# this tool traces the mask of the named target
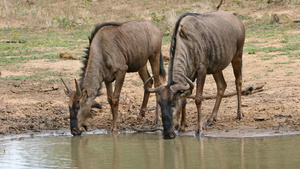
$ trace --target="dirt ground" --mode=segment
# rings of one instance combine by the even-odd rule
[[[242,104],[243,112],[245,116],[243,121],[239,122],[235,122],[236,114],[236,97],[228,97],[223,99],[218,115],[218,120],[212,127],[208,127],[203,133],[208,135],[225,132],[229,135],[239,135],[260,134],[264,128],[264,132],[277,134],[289,132],[299,132],[300,122],[299,100],[300,96],[300,85],[299,81],[300,77],[299,61],[289,64],[289,68],[272,64],[274,62],[283,61],[284,58],[275,58],[270,61],[262,61],[258,58],[252,55],[244,54],[244,63],[243,76],[244,86],[265,83],[263,91],[246,96],[242,96]],[[69,127],[69,117],[67,103],[68,99],[63,90],[63,84],[59,81],[35,81],[25,80],[17,83],[12,81],[7,83],[1,82],[0,99],[0,134],[16,134],[30,132],[39,132],[45,130],[55,130],[64,129]],[[154,94],[150,95],[150,100],[148,104],[146,116],[142,121],[137,121],[137,118],[141,104],[143,93],[142,83],[137,73],[131,73],[126,75],[126,81],[122,90],[119,109],[119,131],[130,129],[131,127],[140,128],[152,128],[154,120],[155,98]],[[112,117],[109,105],[106,100],[105,89],[102,89],[103,95],[96,99],[101,105],[103,109],[92,109],[90,120],[90,129],[106,129],[110,130]],[[42,70],[60,71],[69,68],[73,71],[80,68],[81,61],[61,61],[54,64],[46,62],[42,60],[27,62],[19,73],[27,73],[38,72]],[[192,131],[196,123],[196,108],[193,100],[189,98],[187,106],[188,131]],[[227,90],[235,90],[233,72],[230,66],[223,71],[228,85]],[[206,95],[213,94],[217,91],[213,78],[209,75],[207,78],[204,91]],[[214,100],[205,100],[203,104],[203,119],[206,120],[209,116],[214,104]],[[3,70],[1,76],[6,76],[13,73]],[[293,76],[287,76],[287,69],[293,72]],[[70,85],[74,86],[73,81],[69,81]],[[268,72],[271,68],[275,71]],[[241,131],[237,132],[240,127]]]
[[[253,85],[265,83],[262,91],[246,96],[242,96],[242,109],[245,116],[243,121],[237,122],[235,121],[237,109],[237,100],[235,96],[223,98],[218,115],[217,122],[212,126],[205,129],[204,134],[210,136],[250,136],[269,135],[292,134],[300,134],[300,60],[295,60],[287,65],[283,64],[273,64],[289,60],[288,56],[275,57],[270,60],[263,60],[256,54],[248,54],[245,52],[243,56],[243,86]],[[69,128],[69,116],[67,104],[68,99],[64,92],[64,87],[61,81],[51,81],[47,80],[37,81],[33,81],[29,79],[16,81],[14,80],[5,80],[0,79],[0,135],[28,133],[36,133],[47,130],[60,130]],[[147,109],[146,116],[143,120],[138,121],[137,118],[142,101],[143,93],[143,84],[137,73],[131,73],[126,75],[125,82],[121,94],[119,109],[119,130],[122,131],[133,128],[154,128],[155,95],[151,94]],[[61,72],[61,77],[68,73],[78,71],[82,65],[81,61],[73,60],[62,60],[58,62],[48,62],[45,60],[32,60],[24,64],[16,71],[1,69],[1,77],[11,76],[28,75],[40,72]],[[91,114],[88,120],[90,124],[89,128],[91,131],[97,129],[105,129],[110,130],[112,117],[109,105],[106,99],[106,91],[103,84],[102,92],[103,94],[96,99],[101,105],[101,109],[92,109]],[[188,134],[193,133],[197,118],[196,109],[193,99],[189,99],[187,106]],[[231,65],[223,71],[227,84],[227,91],[235,90],[233,71]],[[202,118],[204,122],[208,119],[212,110],[214,102],[211,98],[203,101],[202,112]],[[208,75],[205,83],[204,94],[209,95],[216,93],[216,85],[211,75]],[[164,53],[168,53],[169,45],[163,47]],[[300,31],[293,31],[289,33],[299,36]],[[73,80],[67,82],[74,88]],[[252,41],[255,39],[247,38],[246,41]],[[272,46],[272,42],[270,41],[266,45]],[[165,68],[167,71],[167,61],[165,61]],[[75,75],[76,79],[80,76]]]

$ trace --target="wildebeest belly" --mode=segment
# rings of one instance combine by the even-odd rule
[[[230,63],[234,55],[234,53],[233,53],[229,55],[223,55],[223,58],[222,55],[220,59],[220,57],[216,59],[210,60],[210,64],[209,62],[207,69],[207,74],[212,74],[217,73],[225,69]]]
[[[225,69],[229,64],[230,63],[226,64],[228,63],[224,64],[220,64],[219,66],[217,65],[212,66],[214,67],[209,67],[207,70],[207,74],[212,74],[217,73]]]
[[[128,63],[128,68],[127,72],[136,72],[140,70],[146,63],[147,62],[143,62],[137,61],[136,62],[132,62]]]
[[[140,70],[141,68],[145,66],[148,60],[149,56],[149,54],[141,53],[137,53],[137,55],[132,55],[126,59],[128,68],[127,72],[136,72]]]

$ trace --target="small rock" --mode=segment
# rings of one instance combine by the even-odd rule
[[[270,24],[279,23],[279,18],[277,14],[271,14],[270,23],[272,23]]]
[[[60,58],[63,59],[70,59],[75,60],[79,57],[76,55],[72,55],[68,52],[65,51],[60,53]]]
[[[169,55],[163,55],[163,60],[166,61],[170,60],[170,59]]]
[[[259,116],[253,119],[256,121],[264,121],[268,120],[268,117],[266,116]]]

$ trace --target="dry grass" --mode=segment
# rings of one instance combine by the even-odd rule
[[[219,3],[219,0],[151,0],[153,1],[145,0],[71,0],[2,0],[0,3],[0,28],[15,27],[42,28],[65,28],[69,29],[80,28],[87,28],[97,23],[113,21],[120,22],[131,20],[142,20],[140,19],[152,20],[158,24],[164,31],[170,32],[179,15],[186,11],[200,13],[213,10],[215,6]],[[247,14],[249,11],[249,5],[255,9],[262,9],[279,4],[284,5],[291,5],[300,4],[299,0],[269,0],[271,3],[267,3],[262,0],[250,0],[246,1],[238,0],[226,0],[221,8],[228,11],[243,13]]]
[[[40,0],[3,0],[0,4],[0,11],[1,21],[0,27],[25,27],[48,28],[66,27],[87,26],[93,25],[100,22],[116,21],[119,22],[130,20],[144,19],[149,20],[156,19],[161,22],[174,23],[176,19],[183,11],[202,12],[206,9],[208,10],[213,8],[213,3],[205,0],[205,3],[194,0],[160,1],[151,1],[143,0],[139,1],[127,0],[102,0],[98,1],[80,0],[50,0],[46,1]]]
[[[78,29],[91,30],[95,24],[103,22],[108,22],[112,21],[117,22],[122,22],[130,20],[151,20],[156,23],[165,34],[169,34],[172,32],[174,24],[180,15],[185,12],[195,12],[200,13],[210,11],[212,11],[219,2],[219,0],[151,0],[153,1],[145,0],[68,0],[2,0],[0,3],[0,28],[23,28],[52,29],[66,29],[71,30]],[[290,8],[296,8],[295,6],[300,5],[300,0],[268,0],[269,4],[263,0],[250,0],[246,1],[238,0],[226,0],[222,5],[221,9],[237,13],[244,16],[250,16],[259,10],[269,9],[275,6],[284,6]],[[300,18],[300,14],[291,14],[291,15]]]

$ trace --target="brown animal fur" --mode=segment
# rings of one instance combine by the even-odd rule
[[[160,101],[160,106],[170,107],[168,108],[162,109],[162,117],[168,117],[175,113],[180,113],[178,104],[180,104],[179,98],[183,101],[185,101],[186,97],[191,94],[192,87],[184,91],[181,89],[185,88],[186,80],[182,75],[183,74],[193,81],[197,79],[196,84],[197,84],[195,102],[198,114],[198,121],[196,129],[196,133],[198,134],[202,131],[201,110],[203,88],[205,80],[206,74],[212,74],[216,82],[218,91],[215,105],[212,113],[206,124],[211,125],[216,120],[217,114],[226,86],[227,86],[223,76],[222,70],[226,68],[231,62],[232,64],[236,81],[236,87],[238,95],[238,102],[237,119],[241,120],[243,116],[241,108],[242,65],[242,56],[245,37],[245,30],[244,26],[240,20],[232,14],[221,10],[202,14],[190,13],[183,14],[177,21],[171,43],[168,79],[168,84],[165,88],[160,87],[150,90],[161,93],[169,93],[162,90],[172,90],[173,86],[177,85],[177,90],[172,92],[175,95],[180,95],[180,97],[173,97],[175,99],[170,102],[163,101],[172,97],[170,96],[161,96]],[[164,138],[174,138],[172,131],[173,126],[168,123],[174,123],[168,119],[162,119],[163,124],[166,120],[168,124],[167,129],[164,128]],[[182,118],[180,130],[184,132],[186,122],[184,117]],[[185,104],[181,110],[182,115],[185,116]],[[171,132],[169,137],[167,132]],[[168,116],[164,114],[170,114]]]
[[[138,72],[144,83],[150,76],[146,64],[148,60],[149,60],[154,76],[154,86],[156,87],[160,85],[159,75],[164,77],[165,73],[163,67],[161,52],[162,33],[160,31],[154,24],[149,21],[129,21],[131,22],[119,23],[106,23],[96,26],[90,39],[90,45],[87,49],[87,55],[84,64],[83,72],[79,89],[78,88],[80,95],[78,100],[76,97],[70,98],[79,102],[78,116],[78,125],[71,128],[71,132],[74,128],[78,128],[73,131],[77,131],[78,129],[86,119],[90,112],[91,105],[96,97],[98,92],[101,88],[101,83],[104,82],[107,90],[107,99],[111,107],[113,119],[112,131],[117,131],[118,108],[121,89],[123,84],[126,72]],[[143,102],[140,113],[139,118],[140,119],[144,117],[149,96],[150,93],[145,91]],[[158,107],[157,105],[156,113],[156,117],[155,121],[158,121]],[[115,88],[113,92],[112,85],[113,80],[115,83]],[[74,132],[74,135],[82,134]],[[152,82],[148,85],[152,87]]]

